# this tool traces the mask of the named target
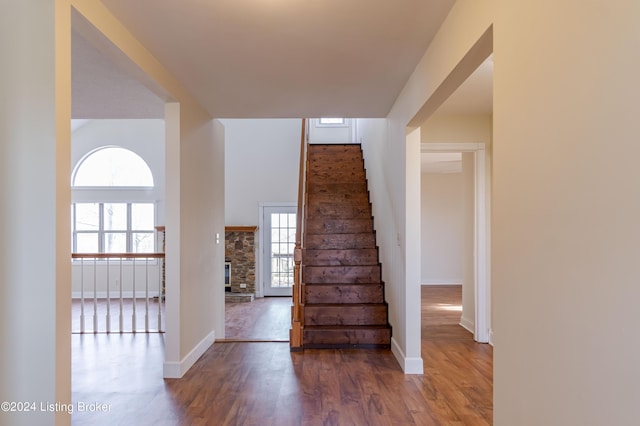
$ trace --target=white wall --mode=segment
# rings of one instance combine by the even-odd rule
[[[0,221],[0,401],[48,401],[69,404],[71,400],[70,248],[70,186],[70,23],[68,14],[57,14],[56,8],[69,7],[63,2],[31,2],[5,2],[0,17],[0,52],[3,64],[0,83]],[[30,413],[18,412],[0,412],[0,423],[19,426],[38,424],[70,424],[68,412],[37,412]]]
[[[377,243],[379,247],[386,298],[389,305],[389,321],[393,328],[392,350],[405,372],[419,374],[423,371],[422,360],[420,356],[420,202],[420,168],[419,139],[413,138],[410,153],[405,148],[405,136],[404,128],[399,128],[387,119],[357,119],[357,135],[362,144],[373,212]],[[407,229],[405,202],[409,197],[415,205],[411,210],[411,229]],[[406,185],[406,164],[409,155],[412,161],[409,196]],[[412,268],[411,273],[407,273],[406,263],[407,253],[411,258]],[[403,143],[395,144],[392,135],[403,138]],[[407,244],[411,244],[411,250],[407,251]]]
[[[464,216],[463,173],[421,173],[421,284],[463,284],[463,244]]]
[[[471,57],[493,44],[494,60],[492,284],[494,315],[494,425],[588,425],[637,423],[640,391],[637,363],[640,353],[635,316],[640,291],[637,259],[640,255],[639,198],[632,195],[637,192],[640,121],[635,113],[639,92],[640,58],[638,54],[640,3],[628,0],[614,0],[609,2],[480,0],[457,2],[393,107],[402,124],[424,120],[421,114],[439,89],[453,80],[449,77],[472,72]]]
[[[500,0],[495,19],[494,158],[494,261],[495,375],[496,425],[566,425],[637,424],[639,416],[640,384],[640,343],[637,324],[638,301],[640,297],[640,241],[638,184],[640,177],[637,159],[640,155],[638,110],[640,63],[640,2],[629,0],[613,0],[605,2],[555,1],[528,2],[526,6]]]
[[[227,226],[257,226],[259,222],[259,204],[263,202],[276,202],[297,203],[300,150],[301,119],[225,119],[221,121],[225,128],[225,222]]]

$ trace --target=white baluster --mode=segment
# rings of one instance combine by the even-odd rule
[[[133,304],[132,323],[132,332],[135,333],[137,328],[136,325],[136,260],[134,256],[132,265],[133,273],[133,296],[132,300]]]
[[[120,333],[124,333],[124,325],[123,304],[123,292],[122,285],[123,281],[122,280],[123,258],[121,257],[120,257],[119,268],[119,294],[120,298],[119,305],[119,327]]]
[[[111,332],[111,327],[110,304],[110,261],[108,257],[106,265],[107,269],[106,275],[107,283],[107,297],[106,304],[107,302],[106,321],[106,332],[109,333]]]
[[[97,258],[94,257],[93,268],[94,269],[93,286],[94,293],[93,298],[93,309],[94,307],[93,316],[93,333],[98,333],[98,326],[97,303]]]
[[[148,272],[149,264],[149,259],[147,256],[145,259],[145,332],[149,333],[149,276]]]
[[[81,258],[81,296],[80,311],[81,309],[80,318],[80,331],[81,333],[85,333],[85,317],[84,294],[84,258]]]

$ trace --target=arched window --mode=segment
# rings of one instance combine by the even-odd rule
[[[152,172],[144,160],[137,154],[127,149],[113,146],[101,148],[90,153],[80,161],[73,175],[72,186],[77,187],[154,187]]]
[[[83,202],[72,203],[73,227],[73,252],[85,253],[153,252],[155,248],[154,234],[155,218],[155,204],[144,198],[143,193],[154,186],[153,174],[147,164],[139,155],[125,148],[110,146],[97,149],[79,161],[73,174],[72,187],[84,191],[89,191],[90,196],[84,193]]]

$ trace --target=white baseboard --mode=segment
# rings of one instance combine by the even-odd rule
[[[424,286],[437,285],[462,285],[462,281],[460,280],[422,280],[422,284],[420,284]]]
[[[494,346],[494,333],[492,329],[490,329],[489,332],[489,344],[492,346]]]
[[[424,370],[423,365],[423,361],[421,357],[416,357],[410,358],[406,357],[403,351],[398,344],[396,340],[393,337],[391,340],[391,348],[392,352],[399,363],[402,369],[405,374],[423,374]]]
[[[459,325],[460,325],[468,331],[472,333],[473,335],[475,332],[475,326],[474,321],[467,318],[461,317],[461,319]]]
[[[107,291],[97,291],[96,294],[98,299],[107,299]],[[116,300],[120,298],[120,294],[119,291],[110,291],[111,300]],[[133,291],[122,291],[123,298],[129,299],[133,298]],[[146,298],[146,291],[135,291],[136,298]],[[72,299],[81,299],[82,295],[80,291],[73,291],[72,294]],[[84,299],[94,299],[94,293],[84,291]],[[157,291],[149,291],[149,298],[153,298],[158,296],[159,292]]]
[[[202,340],[179,362],[165,362],[163,366],[163,378],[181,378],[215,341],[215,330],[214,330]]]

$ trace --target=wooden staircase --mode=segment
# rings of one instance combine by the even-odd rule
[[[301,297],[302,301],[303,348],[365,347],[390,347],[391,328],[388,322],[388,308],[384,298],[384,284],[381,278],[381,266],[379,262],[361,146],[356,144],[340,145],[319,145],[313,144],[308,146],[306,174],[306,195],[302,263]]]

